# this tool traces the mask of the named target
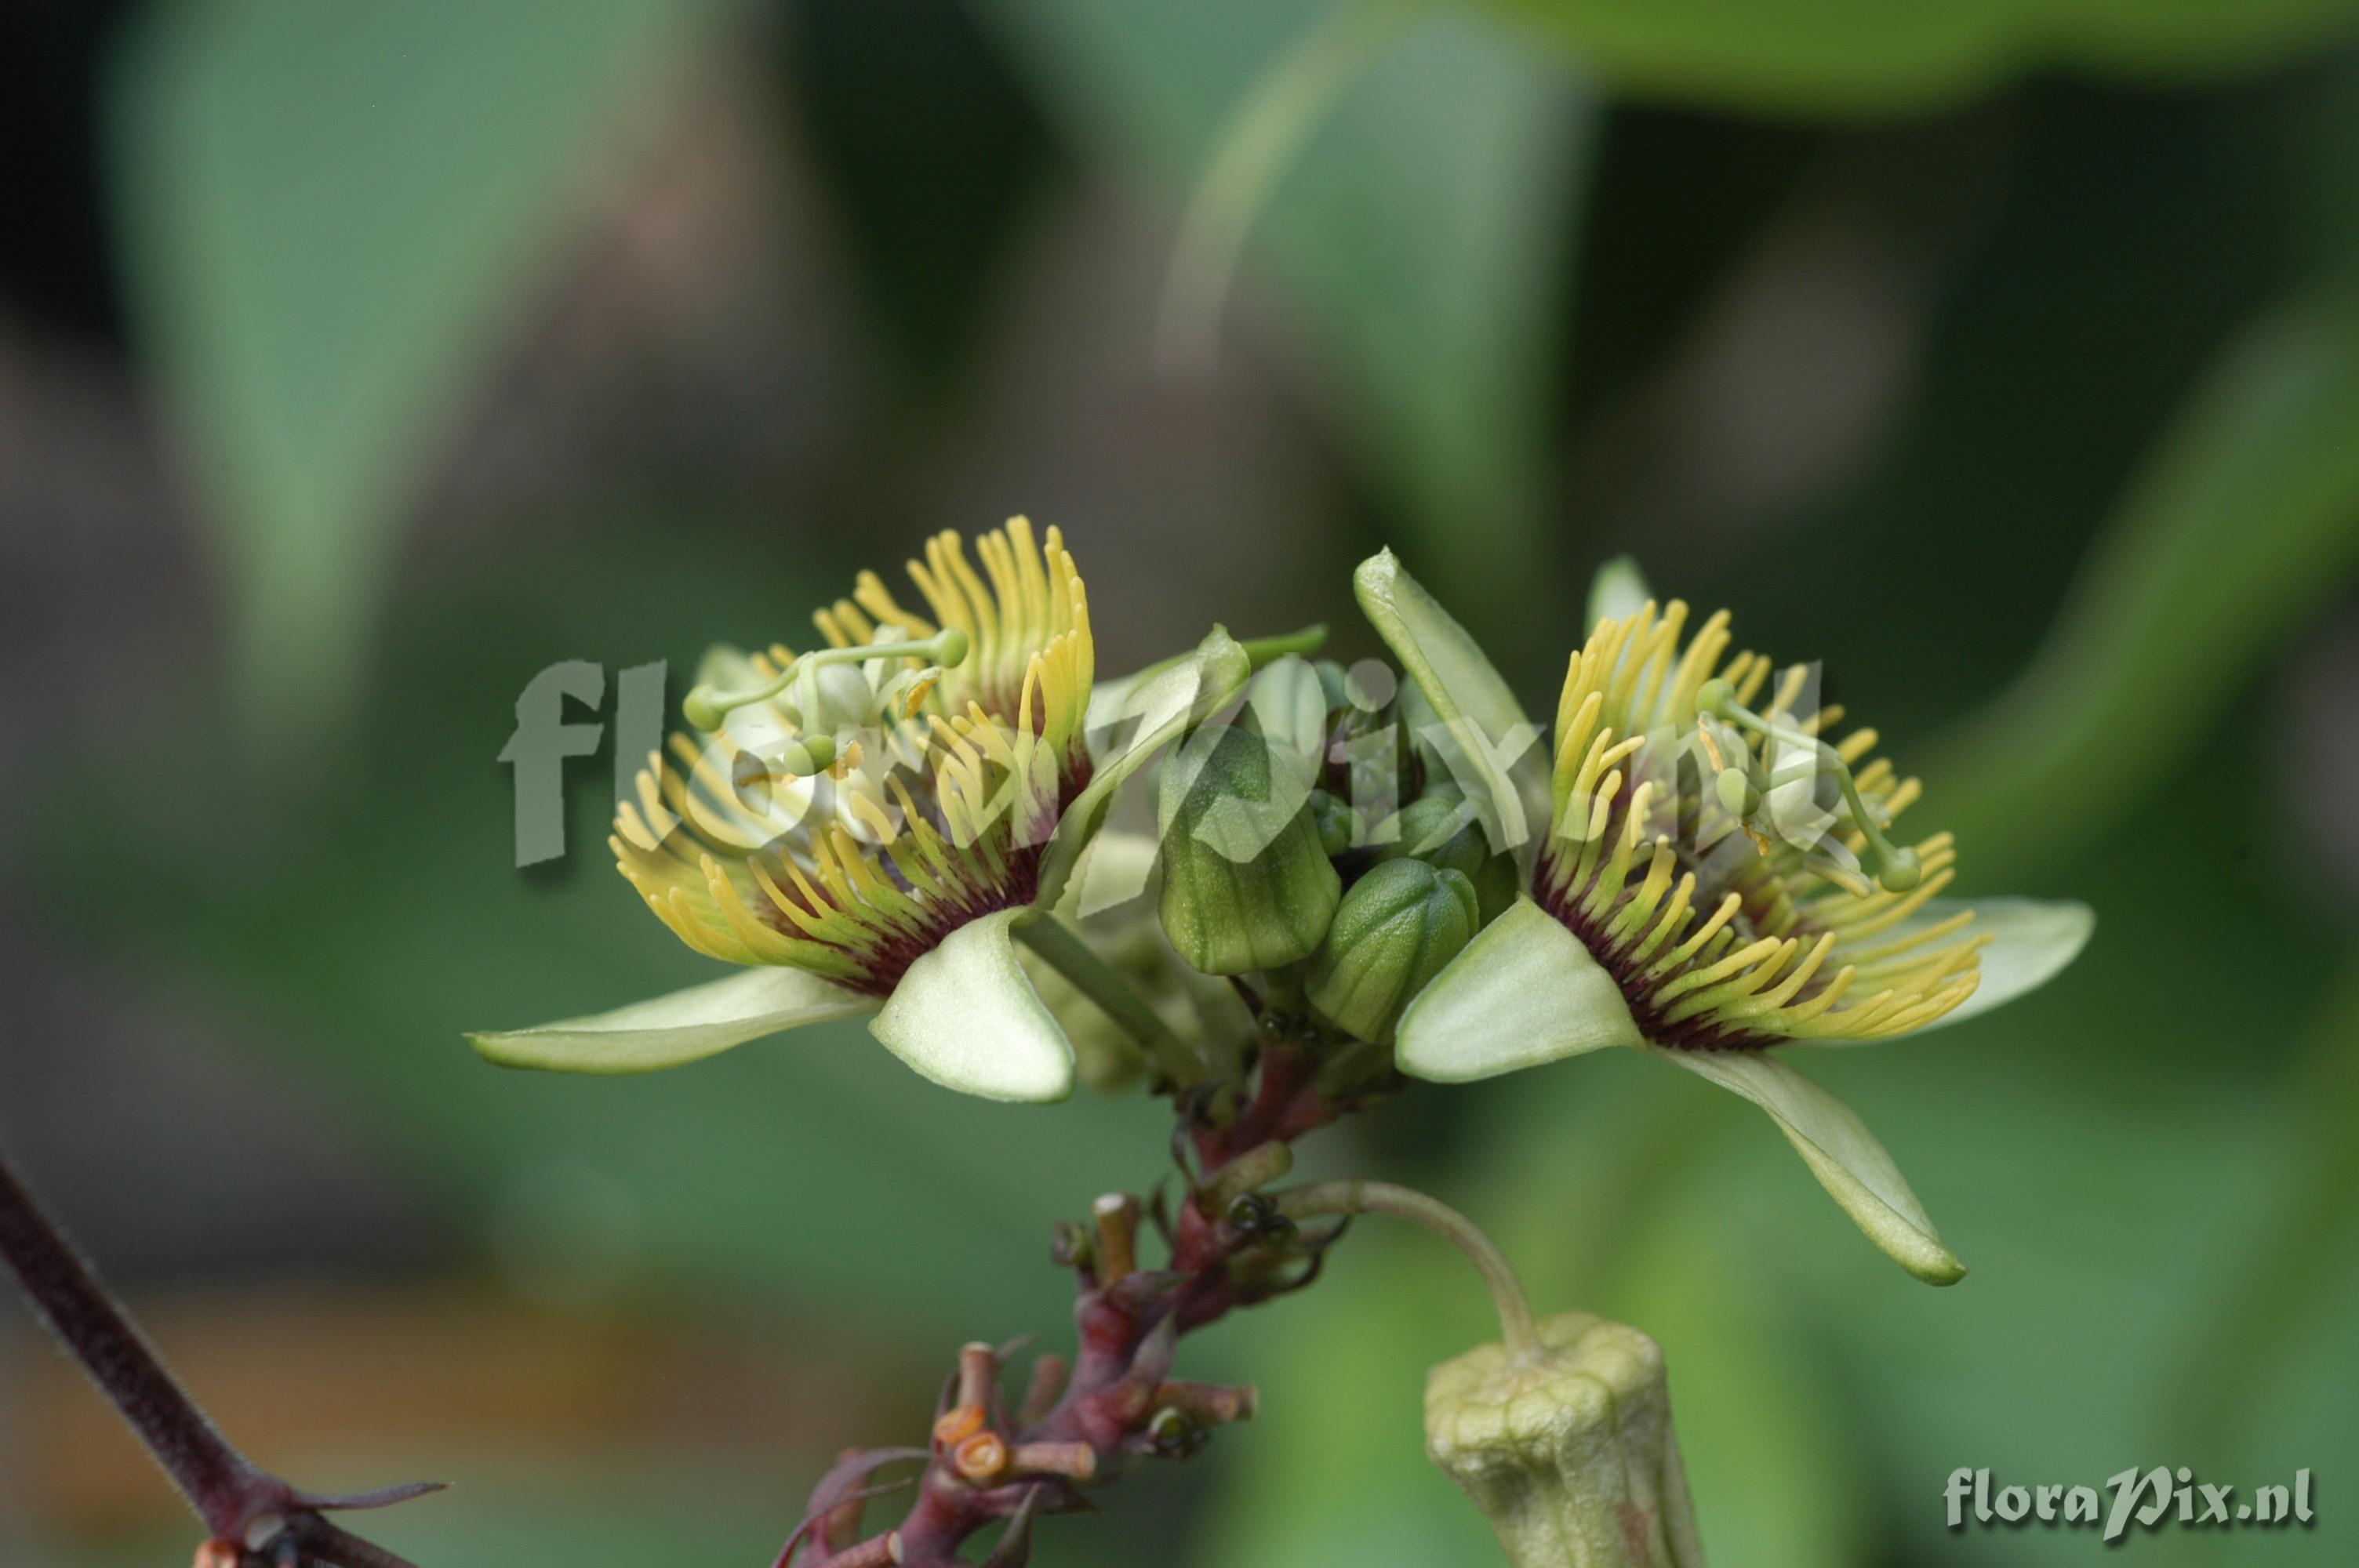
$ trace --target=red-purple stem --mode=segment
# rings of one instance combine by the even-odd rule
[[[1336,1231],[1302,1238],[1267,1203],[1250,1198],[1225,1209],[1210,1190],[1214,1176],[1256,1150],[1299,1138],[1355,1107],[1359,1098],[1321,1085],[1312,1054],[1288,1040],[1264,1047],[1249,1082],[1203,1098],[1181,1096],[1180,1140],[1190,1184],[1169,1226],[1169,1261],[1159,1271],[1141,1267],[1133,1249],[1141,1206],[1119,1194],[1099,1201],[1094,1238],[1069,1238],[1080,1287],[1075,1311],[1079,1349],[1059,1392],[1060,1357],[1043,1357],[1022,1408],[1013,1414],[1001,1404],[996,1379],[1005,1357],[977,1344],[962,1354],[962,1373],[943,1398],[929,1447],[848,1453],[814,1490],[805,1521],[777,1561],[779,1568],[799,1560],[810,1568],[953,1568],[962,1545],[996,1521],[1006,1525],[984,1568],[1020,1568],[1027,1558],[1033,1517],[1086,1508],[1082,1488],[1131,1456],[1189,1454],[1210,1428],[1251,1415],[1252,1392],[1170,1380],[1180,1336],[1310,1282]],[[867,1485],[875,1471],[908,1459],[925,1458],[912,1505],[897,1529],[859,1540],[861,1504],[886,1489]],[[1389,1086],[1380,1077],[1357,1088],[1375,1094]]]
[[[0,1250],[41,1318],[122,1414],[216,1536],[230,1534],[256,1472],[204,1415],[100,1282],[72,1245],[48,1218],[0,1154]]]
[[[188,1500],[229,1561],[295,1564],[315,1563],[354,1568],[410,1568],[401,1559],[334,1527],[319,1516],[324,1510],[380,1508],[440,1488],[438,1483],[420,1483],[344,1498],[324,1498],[299,1490],[250,1464],[212,1424],[0,1154],[0,1255],[19,1281],[40,1320],[53,1332],[135,1432]],[[277,1520],[266,1543],[247,1539],[264,1520]]]

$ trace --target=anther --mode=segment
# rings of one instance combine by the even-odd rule
[[[1822,772],[1836,780],[1854,826],[1868,843],[1862,861],[1887,892],[1905,892],[1921,881],[1921,865],[1914,850],[1897,846],[1886,838],[1858,789],[1853,772],[1832,745],[1799,730],[1755,713],[1737,699],[1734,687],[1725,677],[1714,677],[1700,687],[1697,698],[1699,713],[1707,713],[1775,741],[1806,751],[1813,761],[1792,777],[1813,777]],[[1757,797],[1751,781],[1739,774],[1738,784],[1729,783],[1733,768],[1719,774],[1714,784],[1723,806],[1729,806],[1732,793],[1740,800]],[[1788,776],[1789,770],[1781,769],[1770,778],[1773,787]],[[1739,811],[1740,819],[1752,813]]]
[[[1728,767],[1721,770],[1715,776],[1715,792],[1723,806],[1732,815],[1741,819],[1749,819],[1761,806],[1763,796],[1751,779],[1741,768]]]
[[[797,656],[773,678],[754,688],[727,692],[701,683],[690,692],[682,704],[683,715],[692,726],[706,731],[719,730],[728,713],[738,708],[774,697],[792,684],[803,683],[807,697],[816,697],[818,671],[832,665],[860,663],[872,658],[914,657],[948,669],[962,664],[972,648],[968,635],[958,628],[946,628],[929,638],[815,650]]]

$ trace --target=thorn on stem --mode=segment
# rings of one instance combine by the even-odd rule
[[[984,1561],[982,1568],[1025,1568],[1028,1563],[1033,1525],[1042,1491],[1037,1487],[1027,1491],[991,1552]]]

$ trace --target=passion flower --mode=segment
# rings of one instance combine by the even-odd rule
[[[504,1065],[625,1073],[681,1064],[796,1025],[875,1011],[870,1032],[924,1076],[963,1091],[1000,1099],[1059,1099],[1074,1083],[1071,1045],[1019,968],[1010,939],[1060,896],[1117,788],[1157,748],[1236,692],[1249,673],[1246,653],[1218,629],[1196,651],[1093,696],[1094,651],[1083,580],[1056,528],[1038,540],[1021,517],[977,541],[979,573],[957,535],[938,535],[908,568],[928,613],[904,609],[873,572],[814,619],[828,645],[810,652],[715,650],[682,708],[699,735],[678,734],[638,777],[637,799],[620,806],[611,842],[620,870],[655,914],[690,948],[754,971],[590,1018],[471,1038],[481,1053]]]
[[[1629,603],[1633,574],[1621,567],[1597,597],[1608,610],[1571,660],[1547,749],[1479,648],[1386,552],[1362,566],[1356,581],[1364,609],[1432,702],[1441,750],[1496,845],[1517,852],[1524,892],[1410,1002],[1398,1025],[1397,1061],[1406,1074],[1445,1081],[1474,1080],[1614,1044],[1647,1050],[1751,1099],[1771,1114],[1841,1206],[1890,1255],[1921,1278],[1946,1284],[1964,1273],[1887,1155],[1851,1112],[1771,1053],[1788,1044],[1840,1044],[1889,1039],[1973,1015],[2042,984],[2078,954],[2093,924],[2085,905],[2021,900],[1951,901],[1958,851],[1946,834],[1896,842],[1895,820],[1920,790],[1877,758],[1873,730],[1837,734],[1842,710],[1814,699],[1811,674],[1734,647],[1725,612],[1692,623],[1685,604]]]

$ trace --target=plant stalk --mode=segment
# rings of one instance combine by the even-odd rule
[[[1528,1300],[1513,1266],[1495,1242],[1469,1218],[1428,1195],[1402,1186],[1376,1181],[1346,1179],[1314,1184],[1274,1195],[1277,1212],[1292,1219],[1373,1215],[1407,1220],[1432,1231],[1455,1246],[1479,1271],[1492,1296],[1507,1350],[1519,1358],[1535,1358],[1539,1353],[1539,1342]]]
[[[215,1428],[104,1289],[90,1268],[0,1157],[0,1251],[43,1323],[63,1343],[218,1537],[243,1526],[239,1514],[257,1472]]]
[[[1204,1067],[1189,1046],[1127,980],[1119,974],[1066,924],[1051,914],[1016,926],[1016,936],[1060,974],[1155,1059],[1173,1082],[1185,1086],[1201,1080]]]

